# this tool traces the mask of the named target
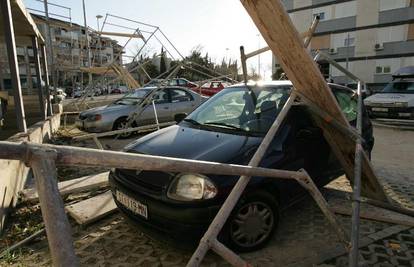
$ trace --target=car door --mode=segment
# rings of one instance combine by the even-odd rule
[[[169,96],[169,92],[167,88],[162,90],[161,90],[154,94],[153,98],[158,120],[159,122],[163,122],[172,121],[170,113],[170,104],[171,104]],[[147,105],[141,115],[137,120],[137,125],[147,125],[156,123],[154,109],[153,104]]]
[[[195,100],[193,96],[186,90],[179,88],[169,88],[170,97],[171,101],[170,110],[170,116],[171,114],[173,119],[174,118],[175,114],[184,113],[188,114],[191,113],[196,106]]]

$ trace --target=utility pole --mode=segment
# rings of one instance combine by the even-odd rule
[[[88,68],[91,68],[91,53],[90,49],[89,36],[87,24],[86,15],[85,0],[82,0],[83,10],[84,20],[84,24],[86,39],[88,63]],[[88,84],[90,85],[92,81],[92,74],[89,70],[88,74],[89,78]]]
[[[48,47],[47,45],[50,61],[50,70],[52,74],[52,81],[54,92],[55,95],[56,93],[57,88],[56,73],[54,59],[53,46],[51,34],[50,21],[49,22],[48,4],[47,0],[42,1],[44,2],[45,15],[47,32],[48,38],[47,37]]]

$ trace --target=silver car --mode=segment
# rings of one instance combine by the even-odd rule
[[[103,132],[120,129],[124,128],[128,117],[132,112],[136,111],[142,101],[153,90],[157,87],[146,87],[137,89],[121,98],[108,105],[94,108],[81,112],[76,122],[77,127],[88,132]],[[175,114],[189,113],[206,100],[207,98],[198,94],[195,92],[182,87],[167,87],[157,92],[153,97],[159,123],[174,121]],[[152,105],[147,105],[143,112],[136,119],[132,124],[133,127],[147,125],[156,123],[155,118],[154,110]]]

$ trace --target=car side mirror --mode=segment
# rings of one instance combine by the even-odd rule
[[[177,123],[179,123],[186,118],[188,114],[184,113],[177,113],[179,114],[175,114],[174,119],[176,122]]]

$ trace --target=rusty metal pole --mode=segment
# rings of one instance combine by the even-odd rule
[[[44,93],[44,89],[42,84],[41,73],[41,67],[39,53],[39,46],[38,41],[36,36],[32,36],[32,46],[35,63],[35,69],[36,73],[37,85],[39,101],[40,109],[42,118],[44,121],[47,117],[47,113],[45,105]]]
[[[3,20],[5,39],[7,50],[9,64],[10,70],[11,81],[13,90],[14,98],[15,114],[16,112],[18,130],[21,132],[27,132],[27,129],[25,117],[24,106],[22,96],[20,79],[16,48],[13,20],[11,11],[11,7],[10,0],[0,0],[1,10],[1,16]]]
[[[352,216],[351,239],[351,250],[349,256],[349,266],[354,267],[358,266],[359,250],[359,237],[360,215],[360,206],[361,184],[362,162],[362,156],[363,150],[362,143],[362,139],[358,138],[356,141],[355,155],[354,166],[355,164],[354,173],[353,198],[352,201]],[[363,134],[362,133],[362,104],[361,83],[359,80],[357,90],[358,97],[357,124],[357,130],[359,135]]]
[[[217,237],[219,233],[224,225],[241,196],[251,177],[249,176],[241,176],[217,214],[201,240],[197,249],[192,256],[186,267],[192,267],[199,266],[208,250],[217,242]],[[258,166],[266,151],[288,113],[296,98],[296,94],[293,92],[285,104],[280,113],[277,117],[250,161],[248,165],[254,167]],[[239,258],[236,262],[240,262]]]
[[[46,92],[47,113],[47,116],[52,116],[53,114],[52,106],[51,101],[50,89],[49,76],[48,69],[47,56],[46,49],[45,45],[41,45],[42,61],[43,73]]]
[[[72,235],[71,234],[71,227],[65,212],[63,202],[58,190],[55,161],[57,157],[57,153],[54,149],[35,148],[30,150],[30,163],[33,170],[36,181],[36,185],[39,196],[39,200],[43,219],[45,225],[50,252],[54,266],[79,266],[79,263],[74,251]]]

